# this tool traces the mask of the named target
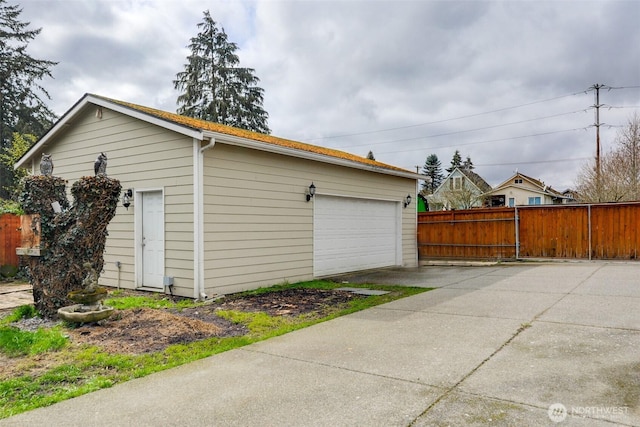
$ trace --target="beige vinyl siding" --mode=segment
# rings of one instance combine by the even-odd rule
[[[74,118],[72,125],[57,138],[51,150],[44,146],[44,152],[53,154],[54,174],[69,180],[68,190],[79,177],[94,174],[93,163],[100,151],[107,153],[108,159],[107,175],[120,180],[123,189],[163,189],[165,204],[165,275],[175,277],[174,293],[193,297],[193,144],[191,138],[104,108],[101,118],[96,117],[97,107],[90,106]],[[104,258],[106,264],[99,280],[102,284],[127,288],[135,288],[134,208],[137,201],[134,197],[128,211],[119,202],[116,215],[108,227],[109,234]],[[118,279],[117,261],[122,262]],[[38,171],[39,152],[34,167]]]
[[[204,205],[205,287],[207,294],[224,294],[287,281],[292,282],[311,279],[313,275],[313,201],[306,203],[305,192],[313,180],[318,193],[367,198],[401,201],[410,193],[414,199],[411,206],[402,212],[402,231],[403,265],[417,265],[416,243],[415,180],[402,178],[227,145],[219,141],[214,148],[205,152],[204,173]]]

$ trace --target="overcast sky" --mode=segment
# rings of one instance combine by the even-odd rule
[[[371,150],[377,160],[412,170],[423,166],[427,156],[435,152],[446,169],[456,149],[472,159],[478,173],[494,186],[509,178],[517,170],[561,190],[573,186],[578,170],[595,155],[596,139],[593,84],[608,85],[600,91],[601,137],[603,152],[611,148],[617,132],[635,113],[640,114],[640,1],[345,1],[312,1],[90,0],[7,0],[7,4],[18,4],[24,9],[20,20],[31,22],[31,28],[43,28],[40,34],[28,47],[33,57],[60,62],[53,69],[54,78],[42,82],[51,95],[50,107],[60,116],[87,92],[175,112],[178,93],[172,88],[175,74],[183,70],[190,38],[196,35],[205,9],[239,46],[240,65],[253,68],[265,93],[265,105],[273,135],[339,149],[364,156]]]

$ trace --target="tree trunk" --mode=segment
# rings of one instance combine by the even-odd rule
[[[103,255],[107,234],[107,227],[115,213],[121,190],[119,181],[105,176],[83,177],[72,186],[74,202],[70,209],[65,210],[69,205],[65,194],[64,182],[61,178],[38,175],[27,178],[21,200],[26,213],[38,213],[41,217],[41,256],[27,256],[24,263],[32,283],[35,307],[43,317],[57,318],[57,310],[72,303],[67,296],[70,291],[81,289],[83,280],[87,273],[82,266],[87,261],[98,272],[102,271],[104,263]],[[56,214],[51,205],[56,200],[64,210]]]

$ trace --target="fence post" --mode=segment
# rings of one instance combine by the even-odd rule
[[[587,204],[588,212],[588,249],[589,251],[588,258],[590,262],[592,259],[592,236],[591,215],[591,204],[589,204],[588,206]]]
[[[515,259],[518,260],[519,258],[520,243],[519,238],[519,219],[517,206],[514,207],[515,231]]]

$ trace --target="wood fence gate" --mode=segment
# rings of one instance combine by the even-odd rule
[[[428,212],[418,214],[418,246],[420,259],[450,258],[481,259],[557,258],[576,259],[637,259],[640,248],[640,202],[629,203],[549,205],[506,208],[487,208],[456,211]]]
[[[20,216],[9,214],[0,214],[0,266],[5,265],[19,266],[18,256],[16,254],[16,248],[21,244],[21,234],[20,229],[21,223]]]

